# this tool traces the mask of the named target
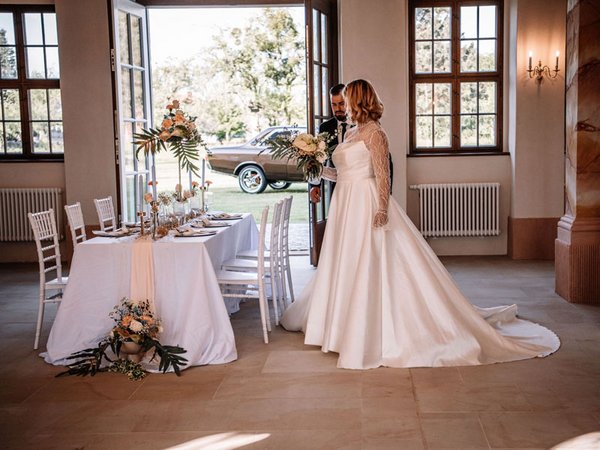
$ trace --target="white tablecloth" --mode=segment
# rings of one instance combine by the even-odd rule
[[[252,215],[245,215],[242,220],[228,222],[232,226],[220,229],[215,236],[183,238],[166,237],[152,244],[154,271],[155,305],[157,315],[161,318],[164,331],[159,337],[164,345],[179,345],[186,349],[187,366],[226,363],[236,359],[237,355],[232,327],[215,275],[215,269],[219,269],[224,260],[234,257],[238,251],[258,248],[257,228]],[[71,266],[68,283],[48,340],[47,351],[43,356],[48,363],[63,365],[70,363],[64,359],[77,351],[96,346],[115,325],[109,314],[122,298],[130,296],[132,247],[136,238],[112,238],[98,237],[77,245]]]

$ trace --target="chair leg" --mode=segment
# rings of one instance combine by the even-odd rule
[[[279,306],[278,308],[279,297],[278,284],[277,279],[273,265],[271,265],[270,270],[270,280],[272,295],[272,302],[274,306],[275,324],[277,327],[279,324]]]
[[[282,293],[283,308],[286,309],[288,305],[288,300],[287,296],[288,292],[286,284],[285,272],[285,268],[283,264],[282,264],[279,269],[279,279],[281,287]]]
[[[266,298],[264,283],[264,280],[260,280],[258,288],[259,294],[259,306],[260,310],[263,333],[264,344],[269,344],[268,331],[271,331],[270,321],[270,317],[268,309],[268,304]]]
[[[42,287],[40,287],[40,293],[38,313],[34,343],[34,350],[37,350],[39,346],[39,342],[43,320],[45,304],[44,302],[45,298],[45,289]]]
[[[287,257],[285,268],[287,275],[289,287],[290,294],[290,298],[292,303],[296,300],[294,295],[292,279],[290,263],[289,262],[289,257]]]

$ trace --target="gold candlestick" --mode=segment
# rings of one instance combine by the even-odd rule
[[[140,217],[141,235],[142,236],[146,235],[145,234],[144,223],[144,218],[146,215],[147,214],[143,211],[136,212],[138,217]]]

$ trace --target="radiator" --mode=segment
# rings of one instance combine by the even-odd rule
[[[424,237],[494,236],[500,234],[499,221],[499,202],[500,183],[453,183],[451,184],[422,184],[409,186],[410,188],[418,190],[420,199],[420,231]]]
[[[52,209],[55,211],[58,235],[62,238],[63,196],[62,188],[2,188],[0,191],[0,241],[34,241],[34,236],[27,215],[30,212],[34,213]]]

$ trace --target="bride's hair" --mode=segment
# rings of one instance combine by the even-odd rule
[[[362,79],[357,79],[347,84],[343,92],[347,107],[347,112],[351,121],[357,123],[364,123],[369,120],[379,120],[383,113],[384,107],[375,90],[371,83]]]

